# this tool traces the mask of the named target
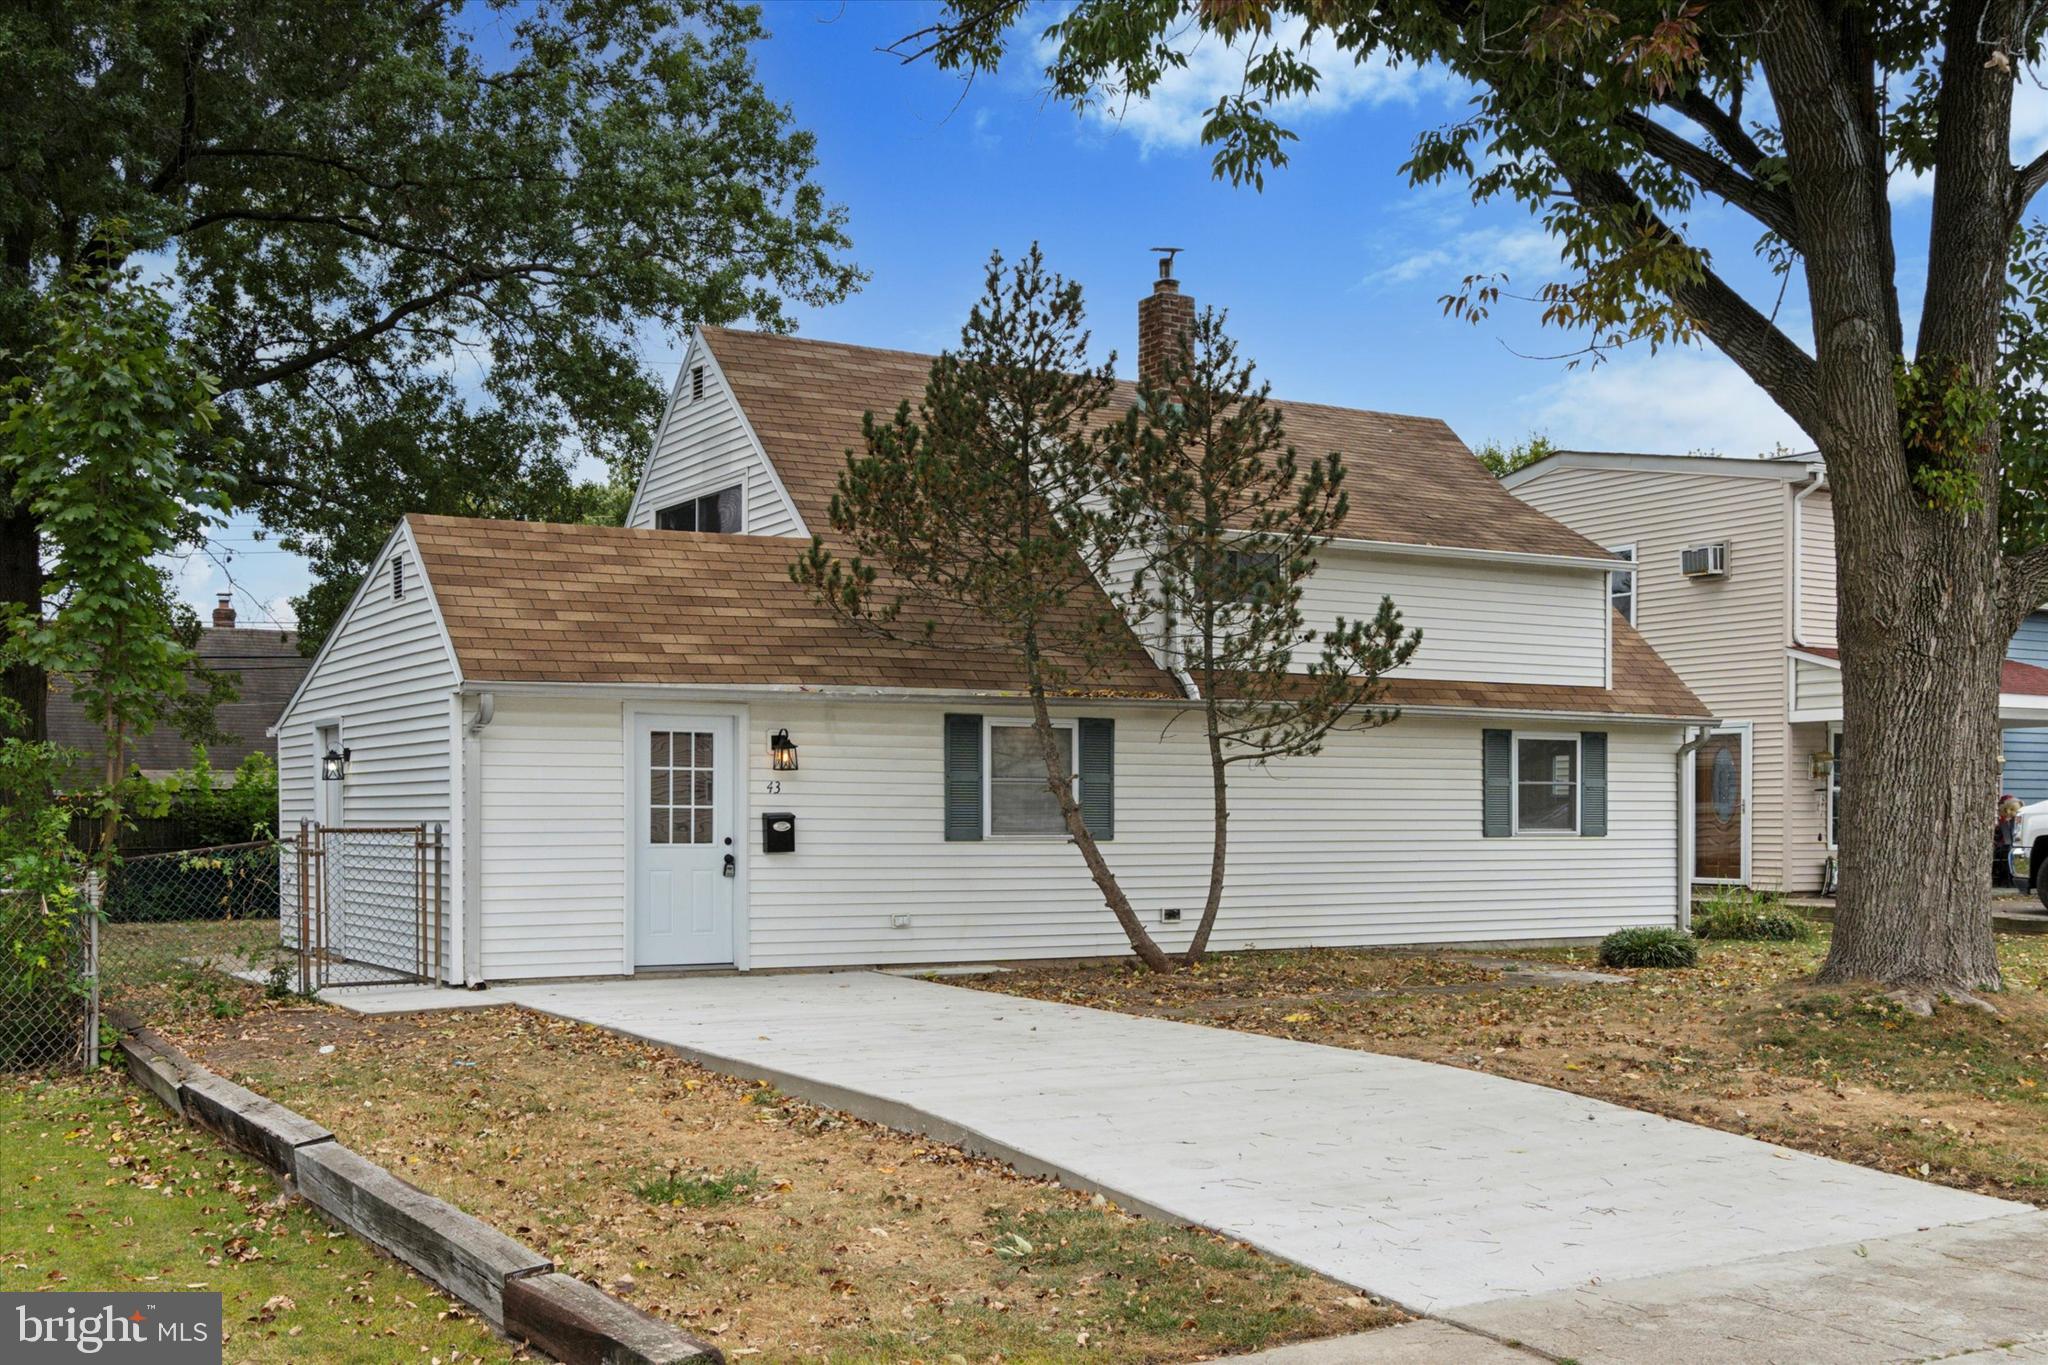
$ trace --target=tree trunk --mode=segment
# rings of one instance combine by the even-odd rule
[[[1172,963],[1148,933],[1103,856],[1091,832],[1087,829],[1082,809],[1074,797],[1071,776],[1060,759],[1038,667],[1036,645],[1027,639],[1025,648],[1035,732],[1047,772],[1048,783],[1059,804],[1070,837],[1080,851],[1092,877],[1139,959],[1154,972],[1171,973]]]
[[[43,589],[38,522],[26,506],[15,504],[0,510],[0,610],[13,605],[34,618],[41,615]],[[0,734],[12,734],[37,741],[47,736],[46,704],[47,678],[42,668],[19,664],[8,667],[0,684],[6,698],[21,710],[23,722],[19,727],[0,725]]]
[[[1841,592],[1839,609],[1844,711],[1840,885],[1832,944],[1818,978],[1824,982],[1865,980],[1926,997],[2001,988],[1992,927],[1988,854],[1996,811],[1999,671],[2012,626],[1997,596],[1996,541],[1983,512],[1964,517],[1905,508],[1868,513],[1852,501],[1837,522],[1843,587],[1889,580],[1892,592]],[[1877,558],[1909,551],[1886,571]]]
[[[1226,872],[1228,819],[1228,770],[1222,747],[1212,692],[1205,692],[1205,724],[1211,768],[1213,805],[1212,820],[1212,855],[1209,881],[1203,910],[1195,934],[1184,955],[1184,962],[1191,967],[1200,962],[1205,954],[1219,913]]]

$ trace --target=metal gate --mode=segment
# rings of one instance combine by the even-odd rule
[[[283,894],[283,941],[297,953],[300,990],[306,994],[328,986],[436,981],[442,975],[446,929],[445,842],[441,825],[324,826],[302,821]]]

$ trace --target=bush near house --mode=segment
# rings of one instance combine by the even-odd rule
[[[1677,929],[1660,927],[1633,927],[1616,931],[1601,941],[1598,959],[1603,966],[1624,968],[1684,968],[1696,965],[1698,949],[1692,936]]]
[[[1693,932],[1698,938],[1758,942],[1803,942],[1813,938],[1817,932],[1809,920],[1786,907],[1775,897],[1737,891],[1718,894],[1704,901],[1696,908],[1693,919]]]

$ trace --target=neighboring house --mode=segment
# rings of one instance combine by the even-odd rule
[[[2003,731],[2003,750],[2002,791],[2018,796],[2026,804],[2048,800],[2048,728],[2009,728]],[[2048,668],[2048,611],[2036,611],[2022,624],[2008,647],[2008,659],[2038,668]]]
[[[277,745],[269,733],[312,665],[300,652],[295,631],[239,627],[230,594],[221,594],[212,614],[212,627],[201,629],[194,649],[203,667],[228,676],[237,688],[237,699],[217,706],[214,722],[224,738],[205,747],[218,780],[226,780],[251,752],[261,751],[275,758]],[[97,782],[104,748],[101,732],[61,686],[53,686],[47,702],[47,737],[86,755],[79,767]],[[125,761],[153,778],[193,766],[193,744],[168,723],[125,744]]]
[[[973,619],[948,622],[942,643],[893,643],[835,619],[790,579],[788,568],[813,533],[829,534],[829,501],[864,415],[921,398],[929,356],[707,328],[694,335],[624,529],[409,516],[395,531],[279,724],[282,823],[446,825],[450,895],[443,963],[451,981],[614,974],[677,966],[779,968],[1116,954],[1128,947],[1061,828],[1029,743],[1018,663]],[[1351,464],[1350,517],[1310,590],[1315,615],[1369,615],[1388,592],[1425,640],[1389,689],[1405,713],[1389,728],[1333,736],[1323,753],[1236,776],[1230,879],[1216,947],[1591,939],[1622,925],[1679,922],[1685,905],[1679,750],[1708,711],[1608,604],[1609,555],[1503,492],[1440,420],[1287,403],[1288,435],[1305,451],[1343,450]],[[1187,943],[1208,873],[1209,783],[1200,730],[1155,643],[1132,638],[1089,694],[1055,704],[1086,812],[1136,907],[1169,951]],[[1185,299],[1165,280],[1141,306],[1142,337]],[[322,780],[318,756],[347,751],[345,778]],[[797,748],[794,771],[771,758],[783,733]]]
[[[1754,459],[1564,451],[1506,476],[1502,485],[1529,504],[1636,563],[1613,584],[1617,605],[1722,723],[1694,760],[1694,880],[1793,891],[1817,890],[1836,845],[1842,700],[1836,633],[1834,528],[1831,492],[1818,454]],[[2048,723],[2048,670],[2007,662],[2000,709],[2009,755],[2024,727]],[[1985,827],[1987,868],[1994,813],[1987,803]]]

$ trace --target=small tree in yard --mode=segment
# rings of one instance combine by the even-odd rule
[[[1088,367],[1080,288],[1046,271],[1038,247],[1007,272],[999,254],[990,258],[984,294],[969,315],[958,350],[934,359],[923,401],[914,413],[906,401],[889,421],[864,420],[864,453],[850,453],[830,510],[833,529],[856,553],[845,561],[818,538],[790,571],[837,614],[888,634],[913,634],[931,644],[986,648],[990,628],[1022,664],[1040,754],[1067,831],[1137,956],[1155,971],[1170,971],[1169,960],[1146,931],[1086,824],[1049,715],[1049,697],[1079,687],[1107,651],[1129,644],[1128,629],[1102,598],[1093,575],[1122,544],[1113,518],[1107,515],[1103,416],[1115,392],[1112,370]]]
[[[89,861],[99,871],[110,861],[127,797],[148,787],[128,780],[122,763],[125,743],[168,720],[186,720],[195,709],[207,713],[224,684],[205,675],[194,692],[196,656],[181,637],[179,609],[154,558],[169,551],[224,498],[216,482],[201,472],[194,449],[215,425],[214,386],[171,337],[169,305],[130,275],[77,280],[47,305],[45,340],[29,355],[6,358],[23,372],[4,390],[10,405],[0,419],[0,493],[29,508],[43,532],[49,611],[37,615],[12,606],[4,618],[6,656],[59,679],[102,735],[104,752],[93,808],[101,829]]]
[[[1470,86],[1471,98],[1455,122],[1421,132],[1404,170],[1414,183],[1463,180],[1476,198],[1520,201],[1560,240],[1564,275],[1535,289],[1545,322],[1582,331],[1593,355],[1623,344],[1710,343],[1755,382],[1823,452],[1834,497],[1846,747],[1840,895],[1823,981],[1876,980],[1919,1009],[2002,985],[1987,899],[1983,844],[1995,793],[2000,663],[2013,632],[2048,596],[2048,411],[2038,399],[2048,367],[2048,287],[2034,198],[2048,183],[2048,154],[2014,157],[2015,89],[2039,77],[2048,8],[2002,0],[1880,5],[1797,0],[1715,4],[1638,0],[1532,5],[1523,0],[1381,5],[1275,0],[1200,3],[1075,0],[1034,37],[1053,93],[1074,101],[1142,99],[1187,65],[1192,43],[1238,44],[1245,70],[1207,113],[1216,174],[1253,187],[1285,162],[1295,133],[1279,121],[1333,63],[1436,63]],[[940,18],[899,47],[951,67],[994,70],[1030,0],[951,0]],[[1777,280],[1751,291],[1708,250],[1693,224],[1703,205],[1747,219]],[[1903,171],[1929,184],[1926,236],[1900,261],[1890,189]],[[1506,294],[1498,278],[1473,276],[1445,299],[1452,313],[1477,320]],[[1798,283],[1806,307],[1779,308],[1785,286]]]
[[[1177,357],[1169,357],[1160,385],[1141,391],[1140,421],[1118,431],[1115,507],[1120,521],[1141,528],[1142,557],[1131,583],[1116,590],[1133,622],[1154,621],[1198,694],[1212,784],[1212,854],[1205,903],[1184,960],[1197,964],[1207,950],[1223,898],[1228,848],[1228,773],[1235,766],[1317,753],[1333,730],[1375,728],[1399,713],[1377,704],[1386,672],[1406,662],[1420,643],[1420,632],[1404,631],[1392,598],[1383,597],[1371,621],[1337,620],[1323,631],[1308,626],[1302,607],[1304,588],[1348,511],[1344,463],[1336,451],[1303,465],[1285,438],[1283,418],[1212,310],[1203,311]]]

